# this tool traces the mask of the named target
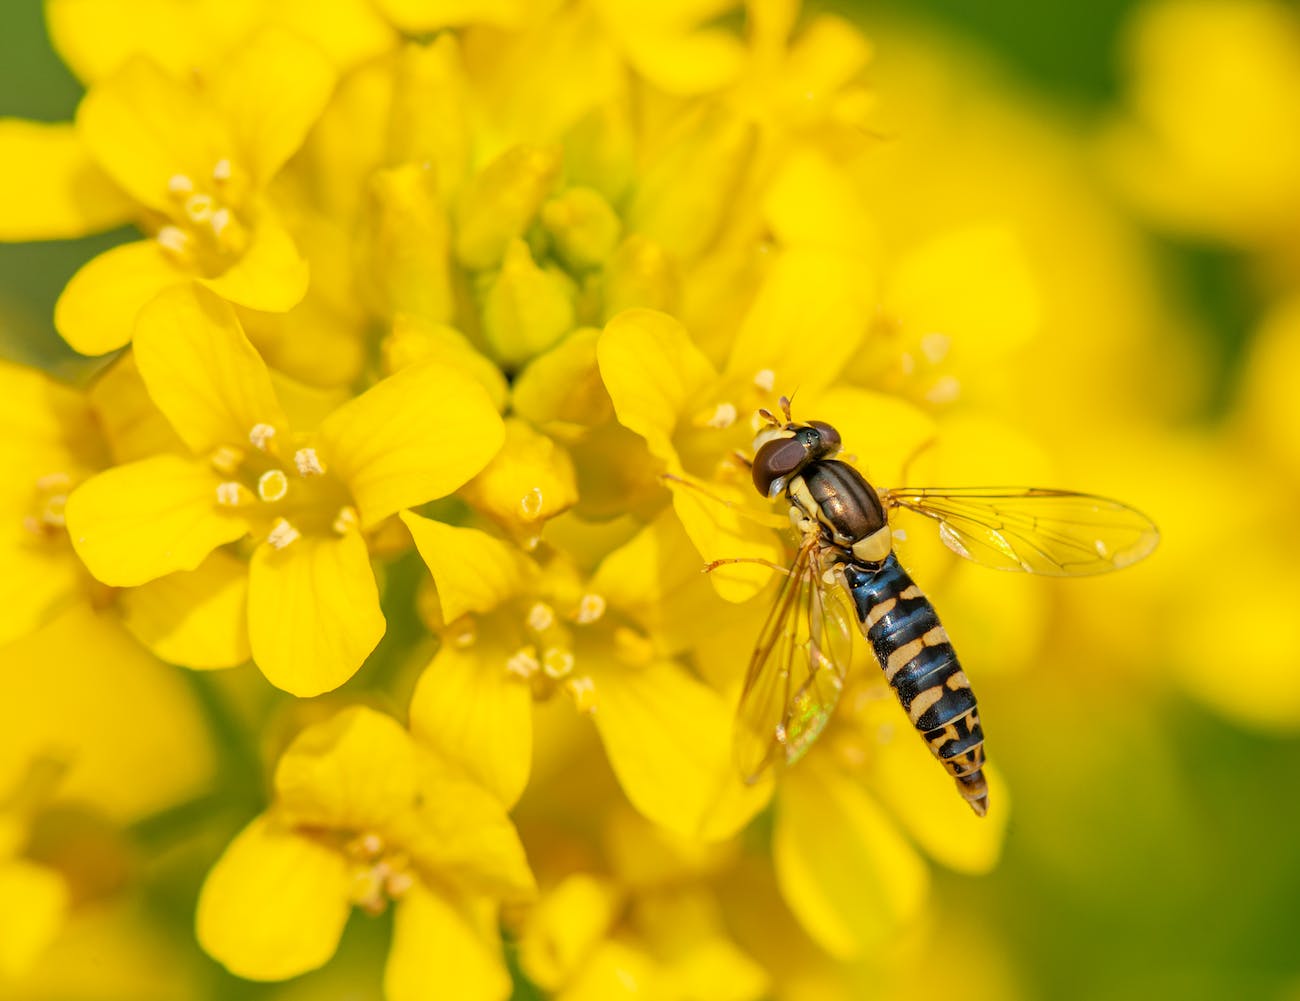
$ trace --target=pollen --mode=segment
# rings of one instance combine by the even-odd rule
[[[551,606],[543,602],[537,602],[530,608],[526,618],[528,627],[538,633],[543,632],[550,628],[555,622],[555,613]]]
[[[775,388],[775,372],[771,369],[766,368],[758,371],[753,378],[753,384],[765,393],[769,393]]]
[[[572,671],[575,665],[575,658],[572,652],[558,647],[550,647],[544,651],[542,661],[542,670],[549,677],[557,680],[568,676]]]
[[[947,335],[933,331],[923,336],[920,341],[921,350],[931,364],[939,364],[947,355],[951,345],[951,340]]]
[[[274,438],[276,431],[272,425],[264,423],[257,423],[250,429],[248,437],[251,444],[257,449],[264,452],[268,451],[270,442]]]
[[[294,463],[299,475],[304,477],[321,475],[326,471],[315,449],[308,446],[297,450],[294,454]]]
[[[281,469],[272,469],[262,474],[258,481],[257,491],[260,498],[265,502],[275,502],[281,500],[288,494],[289,482],[287,477]]]
[[[541,665],[536,656],[535,649],[531,646],[526,646],[517,651],[506,660],[506,671],[510,674],[524,680],[529,680],[541,670]]]
[[[164,225],[157,231],[156,240],[165,251],[179,257],[187,255],[190,248],[190,236],[179,227],[172,225]]]
[[[233,476],[244,461],[245,455],[243,450],[234,446],[226,445],[221,445],[212,452],[210,459],[210,464],[215,471],[227,476]]]
[[[221,207],[213,212],[210,221],[210,225],[215,235],[219,238],[228,228],[232,221],[232,215],[229,209],[225,207]]]
[[[191,178],[186,175],[178,173],[169,178],[167,186],[170,193],[174,195],[190,195],[194,190],[194,184]]]
[[[533,487],[520,499],[519,506],[524,517],[529,520],[534,520],[540,516],[544,505],[544,495],[541,487]]]
[[[359,515],[355,508],[350,505],[344,505],[337,513],[331,527],[336,534],[343,535],[358,528],[359,524]]]
[[[955,377],[948,374],[938,379],[924,395],[929,402],[936,404],[945,404],[953,402],[960,396],[960,381]]]
[[[224,182],[230,180],[233,174],[233,168],[231,160],[224,157],[217,161],[212,170],[212,176],[215,181],[220,182]]]
[[[574,619],[579,625],[586,625],[596,622],[604,615],[606,608],[606,601],[601,595],[593,593],[585,593],[580,600]]]
[[[586,676],[568,678],[563,684],[563,688],[573,701],[576,709],[580,712],[592,715],[597,710],[595,686],[591,678]]]
[[[275,549],[282,550],[301,537],[300,533],[287,519],[277,518],[274,522],[267,537],[267,542]]]
[[[235,507],[245,505],[252,502],[254,496],[243,484],[236,481],[227,481],[218,484],[216,488],[216,501],[220,506]]]

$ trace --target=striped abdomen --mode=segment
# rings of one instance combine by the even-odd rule
[[[959,791],[977,815],[983,816],[987,809],[987,784],[981,768],[984,764],[983,737],[974,694],[933,608],[891,553],[876,570],[852,562],[844,565],[845,576],[862,629],[904,710],[931,750],[955,780]]]

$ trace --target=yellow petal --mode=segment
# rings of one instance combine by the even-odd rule
[[[737,332],[727,370],[748,382],[759,370],[773,372],[777,389],[789,396],[802,387],[810,389],[830,381],[858,347],[866,328],[865,321],[872,298],[871,275],[863,258],[833,251],[813,249],[792,249],[781,252],[771,264]]]
[[[96,355],[117,349],[130,342],[140,309],[163,291],[188,280],[189,273],[173,261],[154,240],[143,240],[112,248],[92,259],[73,275],[56,302],[54,320],[56,328],[69,345],[83,354]]]
[[[70,494],[65,511],[71,542],[90,572],[106,584],[122,587],[138,585],[176,571],[196,569],[214,548],[245,536],[249,526],[242,516],[216,504],[217,477],[206,465],[178,456],[160,456],[105,471],[82,484]]]
[[[700,397],[717,377],[712,365],[692,341],[681,323],[667,314],[645,309],[629,309],[607,323],[596,346],[600,373],[621,424],[645,438],[652,454],[666,462],[676,457],[672,436],[679,418],[702,402]]]
[[[507,245],[500,268],[484,298],[482,312],[484,336],[494,356],[508,369],[515,369],[551,347],[574,327],[576,286],[567,275],[554,269],[539,267],[534,261],[525,240],[514,238]]]
[[[873,484],[882,487],[905,485],[902,480],[915,481],[919,468],[905,469],[911,459],[917,468],[927,459],[929,446],[938,439],[938,428],[933,419],[916,405],[897,397],[849,386],[838,386],[816,396],[810,403],[810,413],[835,427],[840,433],[844,447],[844,457],[861,470]],[[889,435],[880,434],[881,428],[889,428]]]
[[[19,524],[12,536],[0,539],[0,565],[5,568],[0,580],[0,646],[37,628],[58,608],[61,602],[81,591],[83,586],[82,570],[77,561],[61,542],[30,534]]]
[[[214,551],[195,571],[172,574],[124,592],[120,596],[124,625],[158,657],[168,662],[196,669],[233,667],[246,661],[250,656],[247,625],[247,564],[223,550]]]
[[[801,248],[820,248],[850,253],[863,253],[864,237],[874,231],[873,221],[860,196],[850,170],[821,153],[806,148],[791,153],[781,164],[765,191],[762,205],[764,216],[776,239],[782,245]]]
[[[778,537],[771,527],[741,514],[750,509],[751,493],[748,489],[713,483],[707,484],[708,495],[680,483],[670,482],[675,512],[700,557],[701,565],[720,559],[757,559],[780,563],[785,562],[785,553]],[[739,563],[720,566],[709,574],[709,580],[719,596],[729,601],[738,602],[750,600],[771,580],[772,572],[767,566]]]
[[[664,981],[676,996],[695,998],[708,998],[714,1001],[755,1001],[770,995],[772,985],[770,976],[761,965],[722,935],[713,935],[696,941],[682,955],[675,955],[663,973]]]
[[[744,47],[733,32],[718,29],[694,31],[688,34],[668,34],[631,32],[625,36],[628,59],[639,73],[670,94],[683,95],[701,94],[722,88],[736,76],[742,66],[745,52]]]
[[[338,538],[301,537],[280,551],[268,544],[259,545],[251,560],[249,586],[249,635],[253,658],[268,680],[279,688],[305,698],[334,689],[351,678],[383,636],[386,626],[365,542],[358,532],[349,532]]]
[[[116,463],[122,464],[168,452],[183,454],[189,452],[168,421],[150,397],[142,379],[133,352],[125,352],[104,369],[88,389],[87,394],[94,408],[95,418]]]
[[[0,240],[19,241],[77,237],[107,229],[128,221],[133,207],[128,199],[96,166],[71,126],[0,118],[0,162],[5,163],[5,183],[0,189]]]
[[[508,150],[489,164],[470,181],[458,204],[455,249],[458,258],[466,267],[481,270],[498,266],[509,244],[524,233],[552,188],[560,167],[559,151],[551,148],[517,146]]]
[[[530,912],[519,940],[519,960],[530,981],[547,991],[554,991],[572,978],[593,948],[599,943],[617,916],[619,893],[609,882],[583,873],[566,876],[553,890],[546,894]]]
[[[773,844],[774,863],[782,895],[807,932],[826,950],[838,958],[850,958],[882,943],[919,913],[929,879],[923,862],[868,795],[850,779],[809,759],[786,775],[781,788]]]
[[[68,887],[56,871],[22,859],[0,860],[0,977],[16,978],[25,973],[60,932],[66,919],[69,901]]]
[[[335,85],[335,70],[319,47],[280,27],[267,27],[242,42],[212,80],[211,99],[230,126],[237,163],[251,173],[255,186],[264,186],[302,144],[307,132],[321,114]]]
[[[6,647],[0,659],[0,682],[7,697],[0,701],[0,789],[12,789],[34,759],[51,756],[67,763],[57,792],[69,801],[86,804],[116,820],[130,822],[208,792],[217,767],[204,716],[182,674],[152,657],[123,629],[112,611],[99,615],[77,602],[35,633]]]
[[[562,513],[578,501],[578,489],[574,464],[568,452],[551,438],[536,431],[526,422],[515,418],[507,418],[505,444],[483,471],[466,486],[463,494],[468,501],[490,516],[521,540],[536,537],[546,521]]]
[[[430,323],[451,323],[455,314],[451,281],[449,224],[436,173],[428,163],[411,163],[376,171],[369,183],[370,196],[359,239],[364,263],[358,277],[367,302],[382,316],[411,315]]]
[[[642,667],[613,663],[593,673],[596,709],[593,718],[617,778],[632,804],[652,821],[688,837],[715,840],[734,834],[764,805],[771,791],[770,779],[748,787],[742,783],[732,761],[730,741],[732,709],[716,692],[691,677],[676,664],[660,661]]]
[[[504,410],[510,390],[498,365],[479,352],[462,333],[451,327],[432,323],[414,316],[402,314],[395,317],[390,335],[384,341],[382,346],[386,371],[391,373],[422,361],[437,360],[461,369],[478,381],[488,393],[498,410]]]
[[[451,493],[480,471],[500,448],[504,438],[504,424],[483,387],[461,371],[436,362],[425,362],[401,370],[335,411],[319,428],[325,461],[346,481],[359,508],[363,525],[369,527],[403,508],[415,506]]]
[[[450,623],[469,612],[488,613],[516,593],[535,576],[535,569],[517,548],[477,529],[450,526],[409,512],[401,512],[400,517],[409,530],[436,584],[444,622]]]
[[[643,947],[616,940],[607,940],[598,944],[575,978],[557,995],[558,1001],[634,1001],[639,998],[657,997],[658,982],[656,964]]]
[[[284,980],[321,966],[333,955],[350,910],[350,880],[345,857],[339,852],[277,825],[273,819],[263,815],[252,822],[234,839],[208,875],[198,898],[197,937],[204,950],[237,975],[252,980]]]
[[[412,739],[393,718],[359,705],[343,711],[300,732],[284,753],[275,772],[277,803],[292,823],[361,833],[383,828],[393,816],[409,809],[416,797],[416,757]]]
[[[286,423],[264,362],[244,334],[232,308],[212,294],[190,283],[161,295],[141,313],[135,350],[136,362],[150,395],[191,450],[203,454],[223,444],[249,448],[249,431],[261,423],[284,431]]]
[[[230,157],[232,144],[224,122],[191,88],[168,75],[147,59],[137,56],[127,61],[110,77],[93,86],[79,105],[76,118],[77,133],[100,165],[124,191],[149,208],[166,213],[173,207],[168,185],[172,177],[207,178],[220,159]]]
[[[417,883],[401,900],[394,919],[393,938],[384,974],[384,995],[387,1001],[422,1001],[435,997],[455,998],[460,1001],[503,1001],[511,995],[511,979],[506,967],[498,936],[485,931],[480,921],[476,921],[450,900]]]
[[[487,789],[429,751],[419,754],[421,767],[419,807],[408,818],[410,825],[401,839],[418,863],[471,894],[488,894],[496,898],[521,901],[535,896],[536,888],[522,844],[502,802]]]
[[[463,650],[445,642],[418,680],[409,709],[412,735],[447,759],[456,763],[507,806],[514,806],[527,784],[532,754],[532,696],[528,685],[505,670],[510,651],[481,635],[474,647]]]
[[[592,328],[581,328],[562,340],[556,347],[536,358],[514,380],[511,390],[512,407],[516,414],[563,440],[579,435],[584,429],[604,422],[614,415],[611,402],[602,382],[597,362],[596,345],[601,332]]]
[[[202,284],[226,300],[251,309],[283,313],[298,304],[306,293],[309,282],[309,267],[288,232],[271,218],[263,217],[254,228],[250,244],[233,264],[219,276],[201,279]]]

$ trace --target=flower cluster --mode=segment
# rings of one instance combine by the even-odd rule
[[[827,732],[798,768],[747,787],[730,762],[731,713],[785,545],[744,466],[756,409],[797,390],[796,408],[833,424],[876,482],[1050,481],[1045,449],[1093,401],[1071,381],[1008,379],[1010,367],[1106,366],[1142,337],[1139,313],[1098,346],[1093,311],[1127,246],[1078,203],[1078,182],[1025,164],[1061,140],[1026,121],[967,115],[1007,134],[996,155],[945,117],[921,68],[896,65],[883,104],[866,82],[872,47],[849,22],[780,0],[702,3],[331,0],[326,4],[47,0],[52,39],[87,88],[73,123],[0,122],[0,150],[19,175],[0,191],[0,237],[65,238],[131,223],[139,235],[86,262],[61,293],[53,323],[69,346],[104,360],[76,387],[14,365],[0,368],[6,590],[0,633],[15,752],[0,774],[0,975],[32,966],[84,903],[65,856],[42,854],[38,818],[108,768],[152,776],[126,810],[103,802],[95,839],[208,810],[224,843],[206,845],[196,935],[206,953],[242,979],[286,980],[331,961],[352,910],[393,914],[384,996],[506,999],[515,975],[561,997],[759,998],[905,936],[922,941],[930,859],[957,872],[983,873],[997,863],[1010,797],[994,765],[992,816],[975,820],[904,723],[864,650]],[[1031,582],[982,578],[921,534],[898,539],[902,558],[945,599],[944,619],[971,662],[1014,673],[1034,660],[1052,610]],[[1097,274],[1053,266],[1046,251],[1067,214]],[[66,735],[38,732],[58,695],[42,686],[79,689]],[[1047,396],[1059,417],[1033,440],[1013,428]],[[43,768],[53,746],[75,756],[70,774]],[[775,928],[799,944],[778,958],[767,953]],[[1045,314],[1059,338],[1040,348]]]

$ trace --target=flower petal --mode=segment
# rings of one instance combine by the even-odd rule
[[[148,208],[167,214],[173,207],[168,183],[176,175],[207,179],[220,159],[231,156],[231,141],[224,122],[191,88],[173,78],[145,57],[133,56],[111,76],[93,86],[80,103],[76,117],[77,133],[99,164],[122,189]]]
[[[873,801],[859,786],[811,758],[785,776],[780,792],[773,843],[774,862],[782,895],[807,932],[832,955],[847,960],[882,942],[918,913],[927,890],[928,874],[925,865]]]
[[[139,310],[162,291],[188,280],[188,273],[168,257],[155,240],[143,240],[122,245],[104,252],[83,265],[68,282],[55,305],[54,322],[59,334],[76,350],[85,355],[99,355],[117,349],[131,341]]]
[[[384,975],[384,995],[387,1001],[421,1001],[436,997],[453,996],[459,1001],[502,1001],[511,995],[511,983],[494,925],[491,931],[446,898],[416,883],[401,901],[394,919],[393,938]]]
[[[415,747],[409,735],[393,718],[368,708],[356,705],[300,732],[280,759],[274,778],[278,804],[295,824],[359,832],[383,829],[393,816],[409,809],[417,796]]]
[[[751,498],[750,491],[743,488],[714,483],[708,485],[709,494],[675,482],[670,482],[674,511],[704,564],[721,559],[756,559],[781,563],[786,555],[773,528],[741,515]],[[739,602],[751,599],[770,582],[772,571],[767,567],[750,563],[725,564],[709,574],[710,582],[719,596],[729,601]]]
[[[289,233],[275,220],[263,217],[253,230],[251,242],[237,261],[218,277],[200,279],[202,284],[226,300],[251,309],[273,312],[285,312],[297,305],[306,293],[309,282],[309,267]]]
[[[277,825],[268,815],[255,819],[234,839],[208,875],[199,896],[197,912],[197,938],[204,949],[236,975],[253,980],[283,980],[319,967],[333,955],[350,911],[350,878],[343,854]]]
[[[218,505],[216,497],[217,477],[205,465],[180,456],[159,456],[105,471],[80,485],[68,498],[65,514],[72,545],[91,573],[104,583],[120,587],[139,585],[177,571],[196,569],[215,548],[243,537],[250,528],[243,517]]]
[[[132,210],[131,202],[97,167],[70,124],[55,124],[0,118],[0,162],[5,163],[6,181],[0,192],[0,238],[8,242],[77,237],[104,230],[129,220]]]
[[[410,706],[410,727],[415,737],[448,760],[455,762],[508,806],[514,806],[527,784],[532,754],[532,696],[528,684],[509,675],[505,665],[509,652],[482,636],[474,647],[466,651],[445,643],[418,680]]]
[[[250,429],[262,423],[284,431],[286,422],[264,363],[243,332],[232,308],[212,294],[190,283],[159,296],[141,312],[135,347],[136,362],[151,397],[189,447],[200,454],[222,445],[247,445]]]
[[[743,785],[732,762],[730,741],[732,710],[720,696],[672,662],[659,661],[642,667],[615,663],[594,671],[596,709],[593,718],[617,777],[632,804],[651,820],[685,836],[715,841],[735,833],[766,803],[771,791],[771,778],[751,786]]]
[[[302,144],[306,134],[323,111],[335,84],[336,71],[322,51],[315,45],[286,30],[269,26],[242,42],[214,78],[211,94],[216,107],[230,125],[234,142],[233,152],[252,175],[255,186],[263,187]]]
[[[678,320],[664,313],[646,309],[631,309],[619,314],[606,325],[596,346],[600,372],[621,424],[645,438],[652,454],[666,461],[676,459],[671,437],[679,418],[699,403],[699,397],[716,378],[716,372]]]
[[[573,506],[578,501],[578,489],[573,461],[567,451],[551,438],[534,430],[526,421],[512,417],[506,419],[506,435],[503,447],[480,474],[466,486],[463,497],[505,527],[515,538],[523,540],[536,537],[545,522]]]
[[[591,951],[603,939],[618,915],[620,895],[614,884],[585,873],[573,873],[547,892],[529,913],[519,940],[519,960],[530,981],[545,990],[556,991],[577,973]]]
[[[42,536],[32,536],[20,527],[11,537],[0,538],[0,564],[4,569],[0,579],[0,646],[37,628],[64,599],[80,591],[83,583],[82,569],[60,540],[55,542]],[[10,512],[0,509],[5,516]]]
[[[168,452],[184,455],[189,452],[164,415],[149,396],[132,352],[124,352],[100,373],[87,391],[93,410],[95,420],[115,462],[122,464]]]
[[[535,568],[518,549],[480,530],[452,526],[405,511],[400,513],[401,519],[410,531],[422,558],[430,570],[436,585],[444,622],[450,623],[467,613],[488,613],[516,594],[535,574]]]
[[[247,623],[248,568],[244,561],[217,549],[194,571],[171,574],[120,594],[124,625],[160,659],[194,669],[228,668],[242,663],[250,657]]]
[[[359,508],[363,526],[370,527],[399,510],[447,495],[475,476],[499,450],[504,440],[504,424],[486,391],[477,381],[455,368],[435,362],[423,362],[401,370],[336,410],[320,427],[324,460],[346,481]]]
[[[63,879],[53,870],[22,859],[0,860],[0,978],[16,978],[25,973],[60,932],[66,918],[69,904],[69,890]]]
[[[254,552],[250,567],[249,594],[249,634],[253,658],[269,682],[299,697],[314,696],[338,687],[351,678],[383,636],[386,626],[365,542],[357,531],[335,538],[301,537],[280,551],[265,543]]]

